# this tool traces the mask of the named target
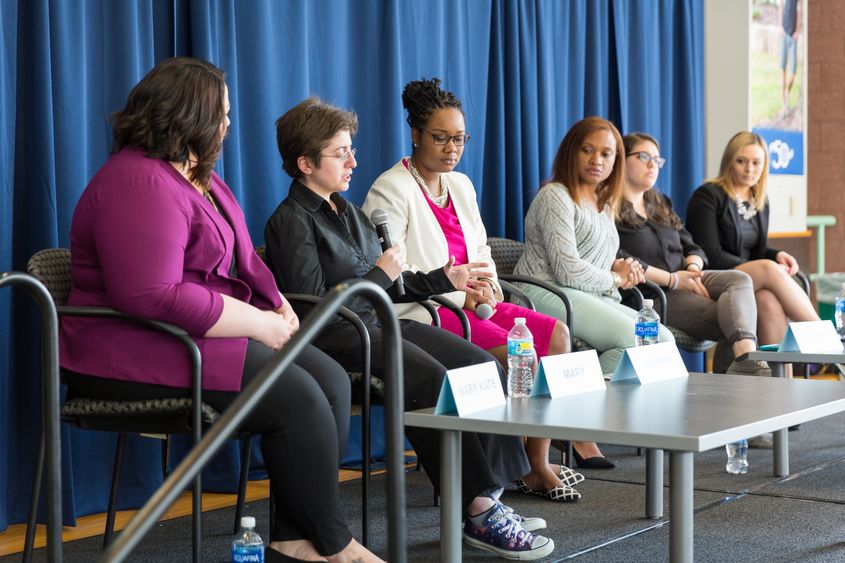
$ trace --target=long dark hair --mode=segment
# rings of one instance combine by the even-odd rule
[[[619,200],[621,199],[625,174],[625,155],[620,133],[613,123],[603,118],[592,116],[583,119],[575,123],[566,134],[559,147],[552,165],[552,177],[549,181],[563,184],[569,192],[573,200],[578,204],[580,199],[576,189],[579,183],[578,154],[586,137],[595,131],[606,130],[610,132],[616,144],[616,156],[613,169],[607,179],[603,181],[596,191],[600,211],[608,204],[616,215],[618,211]]]
[[[672,209],[665,198],[655,187],[646,191],[643,195],[643,200],[645,208],[650,220],[659,225],[668,227],[678,230],[684,225]],[[621,201],[617,222],[629,228],[633,229],[642,227],[646,222],[634,209],[631,203],[624,196]],[[640,132],[634,132],[623,137],[623,143],[626,155],[630,155],[637,144],[644,142],[652,142],[660,150],[660,146],[655,138],[648,134]]]
[[[210,184],[211,174],[222,147],[221,128],[225,118],[224,100],[225,90],[225,76],[221,70],[207,61],[186,57],[177,57],[164,60],[153,68],[130,92],[125,107],[112,115],[113,127],[113,153],[128,146],[142,149],[148,157],[186,164],[192,152],[198,162],[189,170],[192,182],[205,186]]]

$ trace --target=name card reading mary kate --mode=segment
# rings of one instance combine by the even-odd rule
[[[777,349],[782,352],[823,353],[843,353],[843,345],[835,328],[830,320],[821,321],[790,322],[783,340]]]
[[[543,357],[532,388],[531,396],[549,396],[553,398],[571,395],[596,390],[605,390],[606,387],[597,354],[595,350],[586,351]]]
[[[491,361],[485,363],[447,371],[441,389],[435,409],[435,414],[457,413],[459,417],[492,407],[505,404],[506,400],[495,362]]]
[[[676,345],[672,341],[645,346],[627,348],[614,373],[611,382],[638,383],[643,384],[672,379],[688,377],[688,373]]]

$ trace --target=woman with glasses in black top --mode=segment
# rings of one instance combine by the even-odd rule
[[[277,142],[285,171],[293,178],[288,195],[266,223],[265,238],[269,265],[282,291],[322,296],[336,285],[351,278],[365,278],[384,288],[395,302],[410,302],[457,290],[476,293],[470,286],[480,277],[493,275],[482,261],[456,265],[454,256],[426,273],[406,271],[397,245],[383,252],[375,229],[363,211],[340,195],[347,190],[357,163],[351,141],[358,124],[356,115],[310,97],[290,110],[277,121]],[[545,520],[519,516],[497,499],[502,485],[518,478],[529,469],[520,438],[463,433],[462,444],[462,498],[466,516],[463,538],[470,544],[512,559],[535,559],[550,554],[555,546],[552,540],[529,532],[545,527]],[[504,385],[504,371],[490,354],[450,332],[413,320],[401,320],[405,408],[411,410],[435,406],[447,370],[493,361]],[[349,370],[361,370],[360,344],[355,329],[340,319],[324,330],[314,343]],[[406,433],[437,491],[440,484],[440,439],[437,431],[408,427]],[[360,299],[346,303],[366,324],[372,342],[372,374],[384,379],[397,376],[384,370],[381,361],[384,342],[380,325],[370,302]],[[399,297],[394,282],[402,274],[405,294]]]
[[[750,275],[734,270],[707,270],[707,256],[695,243],[672,208],[670,199],[653,188],[664,163],[657,140],[645,133],[632,133],[623,138],[626,157],[626,180],[617,225],[620,241],[619,256],[636,258],[643,266],[646,279],[665,288],[670,317],[663,321],[699,339],[728,341],[734,358],[757,348],[756,329],[757,315]],[[751,372],[765,368],[749,361],[732,363],[727,371],[731,373]],[[714,371],[724,371],[726,366],[714,366]]]

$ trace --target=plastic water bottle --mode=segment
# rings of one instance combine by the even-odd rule
[[[507,341],[508,349],[508,374],[507,378],[508,390],[508,395],[515,398],[528,397],[531,391],[534,379],[533,367],[534,361],[534,350],[533,337],[526,325],[526,318],[515,318],[515,325],[509,332]]]
[[[746,438],[739,441],[732,443],[726,445],[727,456],[726,471],[731,474],[744,474],[748,472],[748,466],[747,455],[748,443]]]
[[[660,319],[653,307],[653,299],[643,299],[643,307],[638,313],[635,320],[635,338],[636,346],[643,346],[659,343],[659,323]]]
[[[835,298],[835,325],[841,339],[845,339],[845,282],[842,283],[842,288]]]
[[[243,516],[240,521],[241,529],[241,533],[235,540],[232,545],[232,556],[231,561],[234,563],[264,563],[264,547],[262,538],[254,531],[255,525],[255,518],[250,516]]]

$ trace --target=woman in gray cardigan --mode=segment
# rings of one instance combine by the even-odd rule
[[[539,192],[529,208],[525,223],[525,251],[513,271],[518,274],[531,276],[558,286],[571,300],[574,318],[573,334],[597,350],[603,373],[612,373],[626,348],[634,346],[634,318],[638,312],[621,304],[618,289],[627,289],[644,281],[643,268],[632,258],[615,259],[620,244],[614,220],[622,192],[625,175],[624,151],[620,134],[612,122],[596,117],[588,117],[575,124],[564,137],[553,163],[553,178]],[[550,292],[527,285],[523,288],[534,301],[538,311],[563,319],[566,314],[561,302]],[[576,444],[576,459],[601,456],[596,445]],[[661,342],[674,341],[672,334],[661,324],[659,336]]]

